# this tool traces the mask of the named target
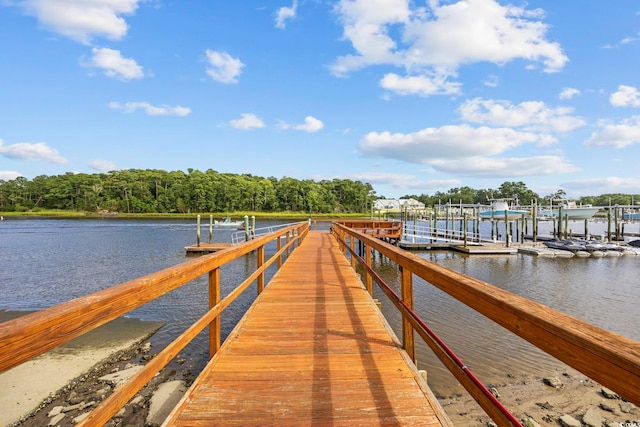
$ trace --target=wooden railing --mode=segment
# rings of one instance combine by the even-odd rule
[[[118,388],[77,425],[82,426],[103,425],[194,338],[209,325],[210,331],[209,353],[212,357],[220,347],[220,328],[219,315],[227,307],[250,285],[256,281],[259,294],[263,289],[266,269],[275,262],[281,266],[283,256],[290,253],[294,246],[300,244],[309,231],[309,223],[303,222],[212,254],[203,256],[122,284],[6,322],[0,323],[0,372],[5,371],[131,311],[203,275],[208,274],[209,311],[152,359],[128,382]],[[220,299],[220,267],[253,251],[257,252],[256,270],[223,299]],[[265,262],[265,245],[276,240],[278,251]]]
[[[494,400],[484,394],[476,380],[468,374],[466,367],[447,354],[442,343],[435,339],[424,323],[416,319],[413,314],[412,276],[416,275],[493,321],[568,365],[580,371],[595,381],[616,392],[625,399],[640,406],[640,343],[605,330],[520,296],[511,293],[487,283],[450,270],[340,223],[334,223],[332,230],[343,246],[346,254],[350,254],[352,266],[358,261],[362,263],[366,271],[366,288],[372,293],[372,281],[382,281],[371,268],[371,248],[375,250],[397,264],[401,270],[401,295],[395,295],[383,286],[381,288],[403,315],[403,344],[408,354],[415,360],[414,330],[418,333],[447,367],[487,413],[500,425],[514,425],[496,405]],[[356,252],[356,241],[365,247],[364,258],[358,256]]]
[[[403,222],[399,221],[362,220],[342,220],[337,221],[344,226],[378,238],[392,240],[396,240],[402,238],[403,228]]]

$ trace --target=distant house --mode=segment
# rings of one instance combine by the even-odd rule
[[[421,202],[412,198],[407,199],[380,199],[376,200],[373,206],[374,210],[384,213],[387,212],[405,212],[413,213],[423,211],[426,209],[426,206]]]

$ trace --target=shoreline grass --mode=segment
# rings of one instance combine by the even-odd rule
[[[226,212],[179,213],[115,213],[103,214],[92,212],[84,212],[49,210],[44,210],[40,211],[18,212],[0,212],[0,216],[5,218],[14,217],[40,217],[71,218],[82,218],[145,219],[195,219],[199,214],[202,220],[206,220],[211,216],[216,219],[228,217],[235,219],[243,219],[246,215],[250,220],[252,217],[266,219],[294,219],[305,220],[309,218],[315,219],[318,218],[326,219],[347,218],[368,218],[370,215],[366,213],[346,213],[342,214],[332,213],[313,213],[311,214],[303,212],[252,212],[248,211]]]

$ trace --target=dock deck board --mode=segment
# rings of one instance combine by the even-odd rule
[[[285,425],[397,425],[448,426],[452,424],[406,354],[349,263],[339,250],[336,240],[326,231],[311,231],[300,247],[293,252],[184,396],[165,423],[172,426]]]

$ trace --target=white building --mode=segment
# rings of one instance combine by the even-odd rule
[[[426,210],[426,206],[421,202],[412,198],[407,199],[379,199],[375,202],[373,207],[375,211],[384,212],[405,212],[413,213]]]

